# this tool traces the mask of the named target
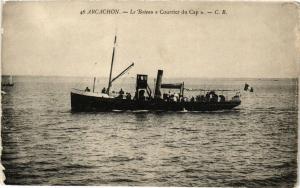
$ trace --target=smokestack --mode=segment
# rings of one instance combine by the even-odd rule
[[[161,93],[160,91],[162,79],[163,74],[163,70],[158,70],[156,82],[155,91],[154,97],[156,98],[160,98],[161,97]]]

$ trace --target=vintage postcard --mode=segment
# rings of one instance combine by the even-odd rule
[[[2,1],[1,98],[2,113],[1,124],[2,153],[1,158],[1,172],[2,185],[73,185],[124,186],[190,187],[297,187],[298,84],[300,53],[299,3],[291,1],[261,2],[229,1],[104,1]]]

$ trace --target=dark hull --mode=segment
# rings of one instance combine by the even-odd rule
[[[1,84],[1,86],[14,86],[14,84]]]
[[[137,110],[164,111],[180,111],[184,110],[191,111],[214,111],[218,110],[231,109],[237,106],[242,102],[238,101],[214,102],[168,102],[161,100],[157,101],[151,100],[153,101],[142,101],[130,100],[114,98],[105,98],[92,96],[88,96],[75,93],[71,93],[71,105],[72,111],[83,111],[81,112],[90,111],[104,111],[123,110],[121,111],[130,110],[132,111]]]

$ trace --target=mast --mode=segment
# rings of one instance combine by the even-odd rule
[[[111,80],[113,67],[114,59],[115,50],[116,42],[117,38],[115,34],[115,36],[114,43],[112,56],[111,65],[109,79],[107,91],[108,96],[109,95],[111,84]]]
[[[95,85],[96,77],[94,77],[93,84],[93,93],[95,89]]]

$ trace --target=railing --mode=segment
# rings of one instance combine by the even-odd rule
[[[231,91],[240,92],[240,90],[238,89],[234,89],[230,90],[226,89],[227,90],[223,89],[199,89],[191,88],[193,89],[188,88],[184,88],[184,90],[189,91],[209,91],[207,92],[214,91]]]

